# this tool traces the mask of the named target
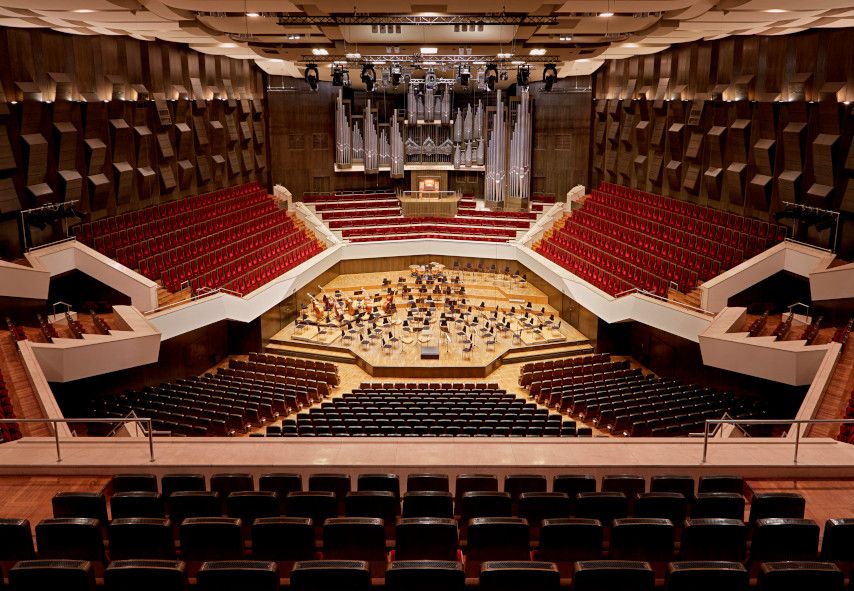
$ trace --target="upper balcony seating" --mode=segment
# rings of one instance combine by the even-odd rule
[[[538,249],[540,253],[612,295],[616,295],[629,288],[636,287],[665,297],[670,284],[675,284],[680,292],[689,292],[701,281],[706,281],[783,240],[786,234],[786,228],[673,199],[602,182],[598,189],[593,190],[581,209],[567,218],[565,225],[539,244]]]
[[[0,373],[0,419],[14,419],[16,417],[2,373]],[[19,439],[23,436],[17,423],[0,423],[0,443]]]

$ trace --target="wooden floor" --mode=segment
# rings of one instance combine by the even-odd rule
[[[819,419],[830,419],[843,417],[854,387],[854,343],[849,342],[843,349],[835,369],[815,416]],[[840,424],[818,424],[810,427],[808,433],[809,437],[836,437],[840,429]]]
[[[16,417],[21,418],[44,418],[40,405],[30,383],[16,347],[8,330],[2,330],[0,334],[0,365]],[[49,436],[51,432],[46,424],[20,424],[21,430],[25,436]]]
[[[171,292],[159,285],[157,291],[158,303],[158,307],[161,308],[165,306],[184,301],[189,299],[192,295],[191,289],[188,287],[182,290],[175,292]]]
[[[764,492],[791,492],[801,494],[806,500],[805,518],[815,520],[823,531],[826,519],[854,516],[854,480],[815,480],[811,479],[795,480],[749,480],[745,483],[749,500],[752,494]]]
[[[102,491],[109,481],[109,476],[79,476],[0,476],[0,518],[25,518],[29,520],[32,528],[41,520],[52,517],[51,500],[54,495],[59,492],[97,492]]]

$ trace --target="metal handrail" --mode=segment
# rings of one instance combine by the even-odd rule
[[[854,424],[854,418],[850,419],[838,418],[840,419],[727,419],[706,419],[704,423],[704,432],[703,453],[701,463],[706,463],[708,450],[709,438],[709,425],[718,425],[730,424],[738,426],[741,425],[796,425],[793,463],[797,464],[800,443],[801,429],[801,424],[825,424],[829,423],[842,424]]]
[[[149,418],[135,418],[124,417],[120,418],[80,418],[66,419],[44,418],[0,418],[0,424],[5,423],[11,424],[32,423],[49,423],[51,424],[72,423],[143,423],[147,425],[147,435],[149,450],[150,462],[155,462],[153,439],[153,419]],[[55,428],[53,429],[57,458],[57,463],[62,461],[60,445],[59,431]]]
[[[145,312],[146,315],[151,314],[169,309],[194,301],[219,293],[224,293],[238,297],[243,297],[242,293],[222,287],[212,288],[202,286],[194,294],[187,298],[170,303]]]

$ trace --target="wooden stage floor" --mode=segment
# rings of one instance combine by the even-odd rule
[[[376,319],[377,337],[363,343],[373,323],[351,321],[349,326],[300,327],[295,323],[290,324],[270,339],[269,351],[291,355],[296,348],[322,356],[325,352],[333,360],[354,362],[374,377],[467,378],[487,377],[509,356],[516,362],[540,357],[581,354],[592,351],[589,340],[569,324],[560,320],[558,311],[548,305],[548,297],[533,286],[486,273],[467,273],[463,282],[465,287],[466,311],[471,307],[471,314],[464,320],[449,321],[445,332],[440,329],[438,319],[443,310],[443,296],[436,296],[436,311],[427,330],[406,330],[403,323],[407,318],[407,297],[398,290],[395,299],[397,312]],[[338,290],[347,298],[359,290],[369,294],[384,293],[383,279],[391,280],[393,287],[401,287],[397,280],[402,277],[410,288],[417,288],[407,269],[385,273],[369,273],[339,276],[322,288],[329,295]],[[422,358],[423,347],[431,347],[438,351],[438,359]],[[496,327],[495,313],[499,321],[508,321],[511,329],[502,333]],[[421,328],[422,322],[410,319],[409,324]],[[526,318],[524,311],[529,301],[532,308]],[[383,340],[391,346],[384,348]],[[471,350],[465,351],[470,342]]]

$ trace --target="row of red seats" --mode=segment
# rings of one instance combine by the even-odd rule
[[[245,202],[240,198],[249,197],[266,197],[264,189],[256,182],[194,196],[189,196],[181,200],[153,206],[77,225],[74,230],[78,240],[91,245],[96,237],[115,233],[174,218],[186,214],[194,213],[205,218],[214,217],[240,209]],[[161,228],[157,228],[157,233],[165,233]]]
[[[642,191],[619,185],[604,182],[600,184],[599,191],[623,199],[623,201],[637,206],[644,205],[653,206],[649,208],[637,208],[631,212],[640,215],[649,215],[658,217],[657,221],[664,222],[664,215],[666,211],[676,213],[686,218],[684,222],[694,221],[706,222],[753,235],[760,238],[768,238],[776,242],[782,241],[786,235],[786,226],[771,224],[750,218],[726,212],[713,208],[690,203],[676,199]]]
[[[316,212],[324,212],[340,210],[375,209],[399,207],[399,201],[395,198],[381,200],[359,201],[352,201],[340,202],[336,201],[330,202],[317,202],[313,204]]]
[[[15,324],[10,317],[7,316],[5,319],[7,327],[12,337],[16,341],[20,341],[27,340],[27,336],[22,326]]]
[[[467,208],[463,208],[459,210],[457,215],[461,217],[473,217],[496,218],[510,218],[530,220],[534,220],[538,217],[535,212],[523,211],[503,211],[481,210],[474,210]]]
[[[385,191],[387,192],[343,194],[304,195],[302,199],[306,203],[311,203],[327,201],[343,202],[344,201],[357,201],[367,199],[381,199],[396,198],[395,191]]]
[[[564,250],[554,243],[547,241],[542,241],[537,250],[542,255],[603,291],[613,296],[631,289],[632,285],[620,278],[570,252]]]
[[[174,244],[166,236],[163,241],[166,246],[162,248],[162,252],[138,261],[140,270],[148,278],[156,280],[162,270],[178,263],[213,252],[224,247],[238,243],[250,248],[257,247],[286,235],[293,230],[294,224],[284,211],[238,225],[186,244]]]
[[[477,234],[508,239],[515,238],[517,232],[512,229],[506,229],[486,227],[480,227],[476,229],[466,226],[456,226],[448,224],[409,223],[404,225],[386,226],[379,228],[347,229],[343,230],[342,234],[344,238],[355,237],[392,235],[405,235],[429,233],[471,236],[473,232],[477,232]]]
[[[851,444],[854,444],[854,424],[842,424],[840,430],[838,437],[837,435],[837,440]],[[848,419],[854,419],[854,389],[852,389],[846,409],[843,418]]]
[[[2,373],[0,373],[0,418],[7,419],[14,419],[16,417]],[[23,436],[17,423],[0,423],[0,443],[19,439]]]
[[[275,238],[280,235],[278,227],[263,232],[270,235],[262,241],[258,241],[247,239],[225,246],[214,251],[188,260],[182,259],[161,267],[160,275],[166,288],[171,291],[177,291],[182,283],[205,274],[232,261],[239,261],[247,254],[259,251],[268,253],[266,258],[271,258],[275,255],[284,253],[304,243],[307,238],[303,231],[294,228],[288,233]]]
[[[398,206],[393,208],[363,209],[352,211],[336,211],[318,212],[323,220],[362,218],[372,217],[373,218],[380,218],[385,217],[400,216],[401,212]]]
[[[386,236],[358,237],[350,238],[350,242],[361,242],[384,241],[418,239],[434,239],[457,240],[475,241],[484,242],[494,242],[501,243],[506,242],[506,238],[495,238],[486,236],[466,235],[465,236],[450,234],[427,233],[423,234],[418,233],[416,234],[408,234],[405,236]]]
[[[525,220],[516,220],[512,219],[461,217],[445,217],[426,216],[422,217],[402,217],[378,219],[367,219],[333,220],[327,223],[332,229],[372,226],[383,226],[405,224],[435,224],[447,226],[464,226],[470,228],[474,226],[479,228],[501,226],[499,227],[526,229],[530,226],[530,222]],[[514,231],[511,236],[516,236]]]
[[[851,333],[854,328],[854,318],[851,318],[847,324],[840,327],[836,330],[831,341],[841,343],[844,347]]]
[[[603,219],[588,213],[583,209],[574,213],[569,219],[567,223],[580,224],[631,245],[637,246],[653,254],[661,254],[664,248],[671,245],[685,249],[716,260],[726,268],[733,266],[743,260],[743,252],[721,243],[663,225],[647,221],[642,222],[643,229],[637,230],[628,228],[617,221]]]
[[[750,234],[706,222],[698,222],[690,229],[683,228],[683,224],[679,224],[665,218],[663,221],[652,220],[593,201],[588,201],[585,205],[584,211],[603,219],[615,221],[621,225],[636,230],[642,230],[646,228],[670,228],[678,232],[677,237],[696,236],[698,240],[703,239],[733,247],[748,253],[747,258],[754,256],[778,242],[772,238],[759,238]],[[675,217],[682,217],[675,214],[669,214]]]
[[[314,239],[309,239],[284,254],[275,254],[269,259],[267,253],[260,251],[231,262],[201,276],[190,279],[191,290],[195,293],[203,287],[210,288],[224,287],[244,295],[257,288],[314,256],[323,250],[322,246]]]
[[[223,219],[213,220],[206,223],[197,224],[147,240],[143,240],[116,250],[114,258],[129,267],[138,269],[144,259],[175,249],[185,248],[191,253],[186,256],[180,255],[179,259],[196,256],[222,243],[230,243],[241,238],[281,224],[288,224],[288,219],[286,211],[274,209],[270,211],[264,206],[252,206],[247,213],[240,212],[229,214]],[[213,246],[208,245],[213,242]]]

